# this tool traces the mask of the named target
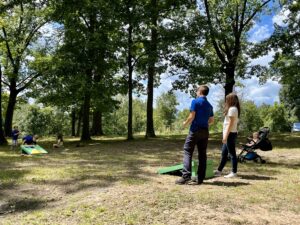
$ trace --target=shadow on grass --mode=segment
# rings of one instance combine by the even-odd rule
[[[0,215],[3,214],[13,213],[26,211],[30,211],[40,209],[46,206],[46,204],[47,204],[45,200],[35,199],[12,199],[8,202],[0,205]]]
[[[276,180],[276,178],[268,176],[254,175],[240,175],[238,176],[242,179],[251,180],[265,180],[263,181],[272,180]]]
[[[251,184],[244,182],[233,181],[233,182],[216,181],[212,181],[214,182],[204,182],[204,184],[211,185],[222,186],[231,187],[246,186]]]
[[[300,168],[300,163],[283,162],[269,162],[271,161],[267,162],[267,166],[268,165],[273,168],[279,167],[283,168],[294,169],[299,170]]]

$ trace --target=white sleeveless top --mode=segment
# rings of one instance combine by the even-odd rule
[[[223,138],[224,136],[226,131],[229,125],[229,117],[234,117],[234,122],[232,127],[230,131],[231,132],[235,132],[239,131],[237,129],[237,125],[239,120],[238,115],[238,111],[237,107],[230,107],[228,110],[228,112],[226,116],[225,117],[223,125]]]

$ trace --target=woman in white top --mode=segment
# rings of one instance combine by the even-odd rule
[[[223,127],[223,135],[222,144],[223,142],[222,151],[222,155],[220,163],[218,168],[215,172],[216,177],[217,176],[221,176],[222,171],[224,167],[226,164],[228,157],[228,153],[230,157],[232,165],[232,172],[225,176],[223,177],[227,178],[231,178],[237,176],[237,159],[235,147],[236,143],[237,135],[237,125],[239,120],[240,114],[240,107],[239,100],[236,94],[232,93],[226,96],[224,112],[225,117]]]

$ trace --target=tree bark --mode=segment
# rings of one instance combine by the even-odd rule
[[[12,126],[13,116],[14,111],[17,99],[17,97],[18,93],[14,84],[14,82],[12,82],[10,88],[10,92],[9,99],[6,112],[5,121],[4,129],[5,135],[11,137]]]
[[[151,4],[152,16],[152,22],[150,46],[149,53],[148,76],[147,95],[148,93],[147,104],[147,120],[146,137],[156,137],[154,129],[153,116],[153,107],[154,77],[156,72],[155,70],[155,66],[157,59],[157,44],[158,40],[157,23],[158,16],[157,11],[157,0],[151,0]]]
[[[82,128],[81,141],[86,141],[91,140],[90,133],[90,124],[89,126],[90,121],[89,116],[90,118],[90,107],[91,95],[89,90],[85,90],[84,102],[83,105],[82,122]]]
[[[98,136],[104,135],[102,128],[102,112],[100,110],[96,109],[93,113],[93,120],[92,124],[91,135]]]
[[[71,113],[71,136],[75,137],[74,136],[76,135],[75,131],[76,119],[76,113],[74,109],[73,109]]]
[[[233,88],[235,84],[235,67],[231,65],[227,65],[226,70],[225,68],[226,79],[225,88],[224,86],[225,90],[225,97],[229,94],[233,92]]]
[[[0,145],[6,145],[7,143],[7,141],[4,134],[2,120],[2,69],[0,65]]]
[[[133,86],[132,82],[133,68],[133,64],[132,59],[133,61],[132,50],[133,41],[132,38],[133,27],[132,25],[130,8],[131,6],[131,1],[129,1],[127,7],[128,21],[129,25],[128,30],[128,55],[127,59],[128,71],[128,114],[127,133],[127,140],[131,140],[133,139],[132,122],[133,111],[132,107],[132,96]]]
[[[79,137],[80,135],[80,133],[82,121],[82,106],[79,111],[77,125],[76,135],[74,136]]]

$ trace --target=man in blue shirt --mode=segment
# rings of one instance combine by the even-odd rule
[[[37,143],[38,135],[30,136],[32,135],[28,135],[24,137],[23,140],[23,145],[36,145]]]
[[[209,133],[209,125],[214,122],[213,107],[208,101],[206,97],[209,92],[209,88],[204,85],[200,85],[197,90],[197,98],[192,101],[190,109],[190,114],[186,120],[183,124],[184,127],[191,124],[189,133],[185,141],[184,148],[183,168],[182,177],[176,181],[176,184],[188,184],[191,180],[191,164],[193,152],[196,145],[198,149],[198,161],[199,159],[198,168],[198,172],[197,183],[202,184],[205,177],[206,167],[206,161],[207,157],[206,153],[208,141]]]

